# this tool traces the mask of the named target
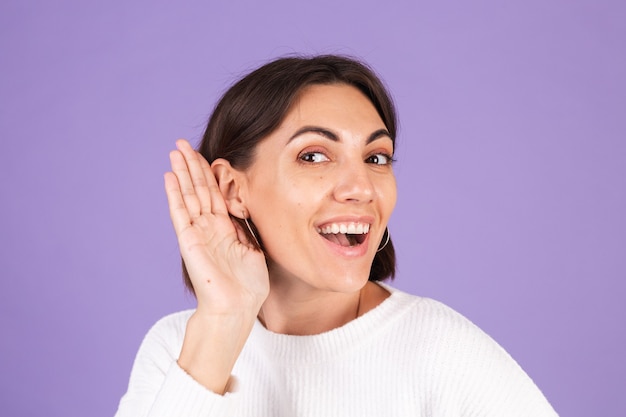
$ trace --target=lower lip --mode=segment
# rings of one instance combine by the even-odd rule
[[[369,232],[362,243],[358,245],[352,246],[342,246],[334,243],[326,239],[321,235],[318,234],[323,241],[332,251],[341,256],[350,258],[354,258],[364,256],[367,252],[369,240]]]

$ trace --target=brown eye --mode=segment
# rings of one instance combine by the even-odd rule
[[[393,160],[391,156],[385,154],[380,153],[369,156],[366,160],[366,162],[378,165],[390,165]]]
[[[327,156],[320,152],[307,152],[300,155],[299,159],[305,162],[312,163],[317,163],[322,162],[329,161],[329,158]]]

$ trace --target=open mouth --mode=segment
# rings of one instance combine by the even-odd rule
[[[370,224],[354,223],[331,223],[318,228],[317,230],[320,235],[331,242],[344,247],[353,247],[362,244],[366,239],[369,232]]]

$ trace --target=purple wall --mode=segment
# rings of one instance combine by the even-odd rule
[[[293,52],[334,52],[358,55],[376,67],[395,94],[402,122],[397,173],[400,199],[390,227],[399,252],[398,288],[440,299],[469,317],[501,343],[529,373],[563,416],[626,416],[624,343],[626,280],[626,30],[624,2],[591,0],[447,1],[312,1],[219,2],[145,2],[23,1],[11,0],[0,3],[0,134],[2,158],[0,165],[0,329],[0,414],[4,416],[111,417],[125,388],[134,355],[147,328],[163,314],[194,305],[180,284],[179,261],[162,188],[162,174],[168,167],[167,153],[177,137],[197,138],[218,94],[237,76],[270,58]]]

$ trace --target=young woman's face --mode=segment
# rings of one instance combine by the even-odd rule
[[[279,128],[256,146],[255,163],[245,172],[246,186],[245,204],[258,230],[269,257],[268,264],[273,285],[298,285],[323,290],[349,292],[358,290],[367,282],[372,262],[381,241],[396,200],[396,185],[391,163],[393,144],[384,124],[371,102],[357,89],[347,84],[309,86],[303,91]]]

